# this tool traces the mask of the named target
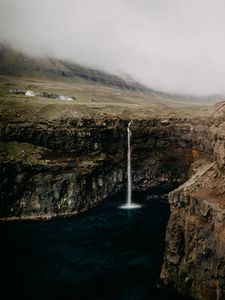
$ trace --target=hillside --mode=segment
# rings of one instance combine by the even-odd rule
[[[70,79],[75,78],[80,79],[84,79],[94,83],[99,83],[105,85],[117,87],[130,90],[139,91],[151,92],[151,90],[143,85],[134,81],[130,79],[124,79],[115,75],[109,74],[102,71],[89,68],[78,65],[67,61],[59,60],[47,57],[43,58],[33,58],[11,48],[4,45],[0,45],[0,75],[20,76],[25,77],[29,76],[50,79],[58,79],[65,80],[66,77]]]
[[[171,212],[166,235],[166,246],[161,278],[165,285],[172,286],[182,293],[190,295],[198,299],[220,300],[225,299],[224,239],[225,225],[225,142],[224,129],[225,103],[221,102],[212,107],[205,107],[187,97],[185,101],[178,97],[146,89],[134,82],[127,82],[116,76],[51,59],[31,58],[3,47],[0,56],[0,196],[0,221],[25,220],[46,220],[61,217],[72,217],[94,208],[111,196],[124,191],[127,185],[127,124],[132,120],[131,158],[132,162],[132,188],[134,192],[154,193],[154,191],[171,192],[169,196]],[[147,198],[142,206],[145,211],[147,202],[154,201]],[[14,272],[10,271],[10,285],[12,281],[11,276]]]
[[[48,57],[43,58],[39,57],[32,57],[3,44],[0,44],[0,75],[23,79],[31,79],[64,83],[80,84],[97,85],[103,87],[111,87],[125,91],[136,92],[140,92],[150,97],[150,102],[152,98],[157,99],[162,99],[170,102],[174,102],[175,104],[208,105],[224,100],[224,96],[218,95],[200,96],[173,94],[155,90],[145,86],[138,82],[131,79],[127,74],[121,77],[98,70],[79,65],[68,61],[56,59]]]

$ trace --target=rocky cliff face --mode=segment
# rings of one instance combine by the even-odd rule
[[[211,300],[215,299],[220,300],[225,299],[225,269],[224,265],[225,253],[225,186],[224,157],[225,153],[224,142],[224,104],[220,103],[213,108],[205,112],[205,118],[195,123],[193,142],[195,146],[195,156],[198,155],[197,149],[204,150],[211,159],[212,163],[206,160],[198,160],[198,163],[193,164],[193,173],[189,180],[168,195],[171,206],[171,216],[167,227],[166,240],[166,249],[164,263],[161,274],[162,279],[166,285],[170,285],[174,287],[184,294],[187,294],[197,299]]]
[[[0,217],[4,219],[26,218],[51,218],[57,216],[64,216],[73,215],[95,206],[108,196],[126,188],[126,165],[127,137],[126,128],[128,121],[115,118],[104,117],[99,119],[74,119],[33,125],[28,123],[2,123],[1,134],[1,170],[0,174],[2,179],[0,185],[1,191]],[[133,183],[135,190],[143,191],[160,187],[168,191],[178,186],[188,178],[188,169],[192,159],[190,132],[190,126],[183,121],[165,120],[159,118],[145,121],[136,120],[132,129],[133,133],[132,148]]]
[[[132,160],[134,189],[144,191],[159,187],[165,191],[173,191],[168,195],[171,206],[171,216],[167,228],[165,257],[161,277],[165,284],[173,286],[181,292],[199,299],[225,299],[225,270],[224,265],[225,243],[225,133],[225,114],[224,103],[220,103],[214,107],[205,111],[197,118],[169,118],[157,117],[146,120],[133,120]],[[123,190],[126,186],[126,158],[127,144],[126,127],[129,120],[104,115],[98,118],[70,118],[59,120],[31,123],[27,120],[23,122],[5,122],[3,117],[0,134],[1,138],[0,156],[1,156],[0,186],[1,192],[0,219],[40,219],[74,215],[97,205],[109,195]]]
[[[51,218],[57,216],[66,216],[73,215],[86,210],[96,205],[109,195],[122,189],[124,178],[124,156],[121,136],[123,135],[123,125],[117,124],[118,120],[67,120],[67,123],[59,122],[32,125],[25,123],[16,124],[8,123],[1,128],[2,141],[1,146],[1,195],[1,218],[13,219],[17,218],[30,219]]]

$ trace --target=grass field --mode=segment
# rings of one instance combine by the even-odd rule
[[[0,75],[0,102],[1,118],[6,121],[24,121],[35,122],[45,120],[50,121],[61,118],[73,117],[77,118],[82,117],[101,117],[107,115],[116,116],[124,118],[137,119],[147,118],[159,115],[168,116],[179,116],[181,117],[191,115],[200,110],[205,106],[197,104],[190,104],[183,102],[176,101],[168,97],[153,92],[149,93],[137,91],[126,90],[114,87],[106,86],[79,78],[52,79],[19,77],[6,76]],[[29,97],[22,95],[16,95],[9,92],[10,89],[16,89],[31,90],[35,92],[43,92],[54,93],[60,95],[74,96],[77,100],[73,102],[40,97]]]

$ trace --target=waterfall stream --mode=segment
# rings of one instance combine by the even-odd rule
[[[131,158],[131,140],[132,132],[130,127],[131,127],[132,122],[129,122],[127,128],[127,201],[125,205],[121,206],[121,208],[125,209],[129,209],[140,208],[141,206],[141,205],[134,203],[132,203],[132,177]]]

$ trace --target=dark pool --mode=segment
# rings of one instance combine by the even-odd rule
[[[1,243],[0,248],[1,260],[1,288],[0,293],[8,295],[5,299],[58,299],[65,300],[69,299],[108,300],[154,300],[183,299],[182,297],[171,295],[166,291],[157,288],[157,281],[159,277],[163,256],[165,229],[169,214],[169,207],[165,200],[146,200],[147,194],[134,194],[134,201],[143,204],[142,209],[124,210],[118,208],[125,200],[125,195],[118,195],[109,199],[103,204],[87,213],[77,217],[44,222],[0,223]]]

